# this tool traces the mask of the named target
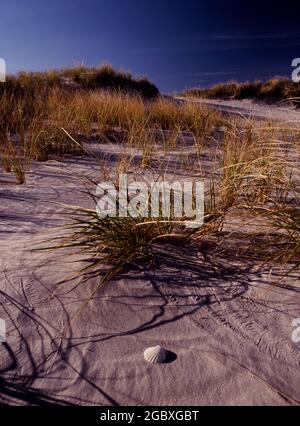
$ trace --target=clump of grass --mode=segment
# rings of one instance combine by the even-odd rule
[[[157,97],[159,95],[159,91],[155,85],[151,83],[147,78],[134,79],[130,73],[126,72],[118,72],[114,70],[112,66],[108,64],[105,64],[98,68],[92,68],[83,70],[81,66],[79,70],[74,70],[70,72],[63,72],[64,75],[73,75],[74,81],[80,85],[80,87],[86,90],[107,89],[126,92],[142,96],[143,98],[150,99]]]
[[[1,154],[1,161],[3,168],[3,169],[6,173],[10,173],[12,170],[12,164],[11,155],[5,150],[3,150]]]
[[[218,160],[218,164],[212,172],[210,182],[210,187],[207,193],[205,210],[206,214],[204,226],[193,235],[194,240],[201,239],[204,233],[216,233],[222,230],[225,219],[231,216],[231,211],[236,216],[237,212],[250,211],[255,214],[258,209],[272,206],[276,197],[288,204],[287,195],[293,190],[294,186],[291,177],[294,166],[286,154],[286,149],[292,149],[294,144],[291,140],[293,135],[293,129],[289,129],[288,142],[284,142],[279,138],[278,127],[273,122],[259,123],[246,119],[230,119],[222,137],[220,158]]]
[[[207,89],[203,89],[197,88],[186,91],[183,95],[209,98],[230,99],[253,99],[277,102],[286,99],[299,98],[300,94],[300,83],[296,83],[285,77],[275,77],[271,79],[263,82],[258,80],[250,82],[241,82],[230,81],[226,83],[219,83]]]
[[[280,260],[286,262],[293,263],[297,266],[300,266],[300,209],[299,205],[295,207],[282,206],[272,209],[269,213],[271,217],[273,224],[280,232],[273,240],[273,244],[281,246],[279,252],[276,256],[275,260]]]
[[[16,178],[18,184],[21,185],[25,183],[25,168],[22,159],[16,156],[14,156],[11,161],[11,165],[12,169],[15,174]]]
[[[9,96],[13,95],[14,97],[23,98],[27,96],[28,100],[32,100],[40,94],[46,95],[53,88],[70,92],[78,90],[88,91],[95,90],[107,90],[128,93],[138,95],[145,99],[152,99],[160,95],[158,88],[145,77],[139,78],[134,78],[130,73],[114,70],[112,66],[107,64],[97,67],[88,67],[82,66],[63,69],[59,69],[42,72],[21,72],[14,76],[8,76],[5,86],[0,88],[0,96],[4,93]]]
[[[265,250],[266,254],[264,263],[269,263],[276,264],[280,263],[285,265],[292,264],[292,270],[296,269],[300,267],[300,212],[299,201],[296,205],[292,205],[276,203],[274,206],[269,205],[264,207],[256,208],[255,212],[259,217],[264,219],[269,228],[269,233],[266,233],[265,238],[260,242],[260,246]]]
[[[151,245],[156,239],[162,235],[169,235],[172,227],[163,221],[129,217],[127,218],[100,218],[95,210],[83,209],[78,209],[73,210],[72,215],[74,222],[68,229],[71,233],[64,238],[64,243],[56,248],[72,248],[94,258],[91,265],[84,271],[100,269],[106,266],[113,265],[113,272],[135,261],[151,257]]]
[[[223,197],[224,203],[230,206],[240,202],[253,206],[267,202],[270,198],[272,194],[280,188],[285,188],[288,183],[288,172],[290,165],[285,156],[282,142],[275,137],[276,127],[272,122],[260,124],[247,120],[245,125],[245,120],[233,120],[233,126],[226,131],[224,136],[222,166],[221,170],[222,178]]]
[[[182,131],[189,132],[197,138],[202,138],[203,140],[212,134],[216,127],[222,124],[221,116],[215,111],[211,109],[193,103],[179,104],[166,100],[159,100],[149,105],[149,122],[154,128],[157,127],[164,130],[176,130],[180,129]]]
[[[85,106],[86,108],[91,111],[91,116],[94,116],[95,121],[100,131],[106,132],[112,129],[116,129],[120,131],[120,135],[124,132],[132,131],[131,130],[133,126],[141,125],[143,123],[147,120],[146,113],[146,105],[140,97],[125,95],[121,93],[113,93],[115,94],[108,93],[94,92],[86,99]]]
[[[64,226],[64,233],[53,240],[54,246],[50,249],[71,249],[73,253],[80,254],[83,258],[88,259],[88,265],[77,272],[81,276],[87,276],[92,272],[99,275],[99,282],[88,300],[106,283],[126,267],[137,262],[142,262],[147,265],[151,264],[154,259],[154,245],[168,241],[174,238],[187,238],[190,232],[182,231],[182,219],[178,220],[172,215],[169,219],[162,217],[162,211],[158,218],[143,217],[143,214],[130,214],[126,217],[103,217],[97,210],[72,206],[69,211],[71,221],[69,225]],[[89,192],[92,202],[97,204],[98,198]],[[148,200],[149,210],[151,205],[151,196]],[[123,208],[117,202],[119,210]]]
[[[13,172],[15,173],[17,183],[21,185],[25,182],[25,169],[26,169],[24,157],[21,152],[14,147],[12,143],[5,142],[7,143],[2,147],[0,154],[1,156],[1,161],[4,171],[8,173]]]

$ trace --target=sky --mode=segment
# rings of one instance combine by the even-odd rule
[[[163,93],[170,93],[193,87],[207,87],[218,82],[233,80],[243,81],[257,78],[264,79],[277,75],[290,76],[292,71],[291,63],[293,58],[300,57],[300,3],[296,0],[272,1],[264,0],[74,0],[0,0],[0,57],[6,61],[8,72],[13,73],[22,70],[43,70],[69,66],[80,63],[90,66],[95,66],[105,62],[111,63],[115,68],[130,71],[135,75],[146,76],[158,86]]]

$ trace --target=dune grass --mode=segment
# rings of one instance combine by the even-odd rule
[[[23,74],[19,76],[18,85],[13,89],[7,88],[0,96],[0,152],[1,162],[6,171],[12,170],[8,163],[17,161],[24,170],[34,161],[45,161],[52,155],[81,154],[83,150],[83,144],[95,139],[100,142],[114,141],[139,146],[142,133],[143,145],[144,152],[151,150],[152,132],[162,130],[173,131],[177,130],[190,132],[200,139],[205,140],[221,122],[220,116],[215,112],[208,109],[190,105],[177,105],[162,98],[158,98],[150,101],[138,96],[120,91],[113,91],[109,92],[97,89],[89,90],[84,89],[70,90],[51,83],[56,78],[56,74],[50,74],[49,86],[45,87],[44,80],[40,74],[36,82],[34,76]],[[25,179],[18,179],[19,184]],[[113,132],[114,138],[110,138]]]
[[[131,73],[122,71],[116,71],[110,64],[105,64],[97,67],[76,66],[69,68],[61,69],[57,69],[41,72],[20,72],[15,76],[7,75],[6,83],[0,86],[0,94],[5,93],[20,98],[34,96],[38,93],[46,94],[53,88],[57,88],[64,91],[85,90],[98,90],[98,89],[122,92],[140,96],[145,99],[151,99],[159,96],[159,89],[145,77],[134,77]]]
[[[269,244],[268,257],[275,262],[281,261],[299,264],[299,205],[294,201],[299,199],[299,150],[297,146],[300,134],[299,129],[286,124],[278,124],[266,121],[260,123],[244,118],[225,118],[215,111],[194,103],[177,104],[171,100],[158,97],[150,100],[138,95],[136,90],[124,91],[124,87],[112,85],[113,91],[100,90],[107,87],[108,75],[115,73],[107,66],[96,79],[94,70],[80,68],[37,75],[23,74],[8,80],[8,87],[0,94],[0,152],[2,168],[6,172],[14,172],[18,183],[24,184],[27,170],[34,161],[47,161],[51,155],[85,155],[90,142],[112,142],[123,146],[143,151],[138,174],[150,167],[157,142],[162,146],[165,156],[185,138],[192,140],[195,153],[185,162],[181,159],[186,172],[190,170],[198,176],[202,176],[201,153],[204,148],[212,148],[210,182],[205,195],[205,220],[202,228],[188,232],[176,218],[166,219],[162,217],[154,219],[136,218],[100,218],[94,210],[75,208],[71,210],[71,222],[65,235],[57,240],[56,247],[76,250],[94,260],[82,273],[97,269],[106,271],[101,285],[127,265],[140,260],[151,260],[153,244],[175,238],[184,239],[187,244],[198,244],[209,235],[214,235],[217,240],[222,233],[224,225],[236,211],[245,211],[252,216],[262,218],[269,231],[265,231],[265,242]],[[249,96],[255,96],[257,90],[266,97],[291,95],[286,84],[276,80],[263,85],[259,82],[246,84],[242,87],[234,83],[226,87],[226,96]],[[131,160],[125,155],[116,166],[117,172],[123,172],[131,166]],[[129,75],[118,75],[124,81],[130,79]],[[213,151],[216,147],[219,153],[214,158]],[[224,87],[220,85],[213,96]]]
[[[294,145],[299,136],[299,129],[283,128],[275,123],[269,122],[258,123],[253,121],[241,119],[232,119],[227,124],[221,139],[221,151],[220,158],[211,163],[210,187],[206,188],[204,225],[200,229],[190,230],[185,228],[181,220],[171,217],[167,220],[163,217],[154,219],[141,217],[115,218],[100,218],[94,210],[75,208],[71,213],[71,222],[66,234],[55,247],[73,249],[89,256],[93,259],[82,273],[93,271],[106,272],[101,280],[98,288],[119,272],[123,270],[125,266],[142,260],[149,264],[153,258],[153,246],[159,242],[164,243],[176,239],[186,244],[199,245],[208,237],[214,237],[218,247],[223,240],[227,245],[232,233],[242,234],[249,240],[255,240],[256,234],[262,235],[263,244],[251,247],[252,252],[259,251],[261,261],[274,263],[283,262],[299,265],[300,230],[299,225],[299,206],[295,200],[300,195],[296,180],[299,176],[299,166],[286,154],[288,149],[292,158]],[[259,226],[252,231],[241,228],[239,221],[231,225],[230,221],[243,213],[252,216],[259,224],[263,224],[263,232]],[[222,231],[226,222],[230,224],[230,231]],[[289,142],[280,140],[282,135],[288,136]]]
[[[295,268],[300,266],[300,205],[298,200],[297,206],[293,207],[284,205],[278,206],[268,211],[268,215],[271,217],[273,224],[278,231],[276,236],[272,239],[272,244],[280,246],[275,259],[285,263],[293,263]]]
[[[273,77],[275,78],[265,81],[259,81],[259,80],[247,82],[242,82],[230,81],[226,83],[219,83],[207,89],[196,88],[188,90],[184,94],[185,96],[200,97],[216,99],[252,99],[270,102],[278,102],[290,99],[294,101],[297,105],[300,94],[300,83],[295,83],[288,78],[278,77]]]
[[[300,188],[299,184],[300,174],[300,156],[297,147],[300,135],[300,128],[292,128],[288,124],[267,122],[257,122],[240,118],[230,120],[230,124],[225,131],[222,140],[222,152],[218,165],[212,166],[211,186],[206,194],[206,213],[204,226],[191,235],[192,241],[197,243],[207,235],[218,234],[224,239],[224,246],[230,244],[230,235],[235,234],[243,235],[243,239],[254,241],[248,259],[255,258],[257,253],[262,263],[278,264],[278,262],[285,264],[289,263],[299,267],[299,251],[300,243],[299,222]],[[251,232],[247,227],[243,228],[242,223],[238,218],[244,215],[255,224]],[[224,237],[224,222],[227,229],[227,238]],[[256,243],[255,236],[260,235],[260,241]],[[242,245],[238,252],[243,253]]]

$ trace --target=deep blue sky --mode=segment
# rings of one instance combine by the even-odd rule
[[[87,65],[96,65],[105,61],[110,63],[117,68],[125,69],[139,75],[146,75],[159,86],[162,91],[169,92],[189,87],[200,86],[205,87],[217,82],[233,79],[241,80],[257,78],[265,78],[275,75],[290,75],[292,58],[300,56],[300,6],[298,0],[285,0],[281,2],[262,0],[124,0],[0,0],[0,56],[6,60],[9,72],[15,72],[19,70],[37,70],[71,65],[82,61]]]

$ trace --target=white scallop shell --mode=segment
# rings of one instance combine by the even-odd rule
[[[146,349],[144,353],[144,359],[150,363],[155,364],[163,363],[165,361],[166,357],[166,350],[159,346],[155,346],[157,347],[151,347]]]

